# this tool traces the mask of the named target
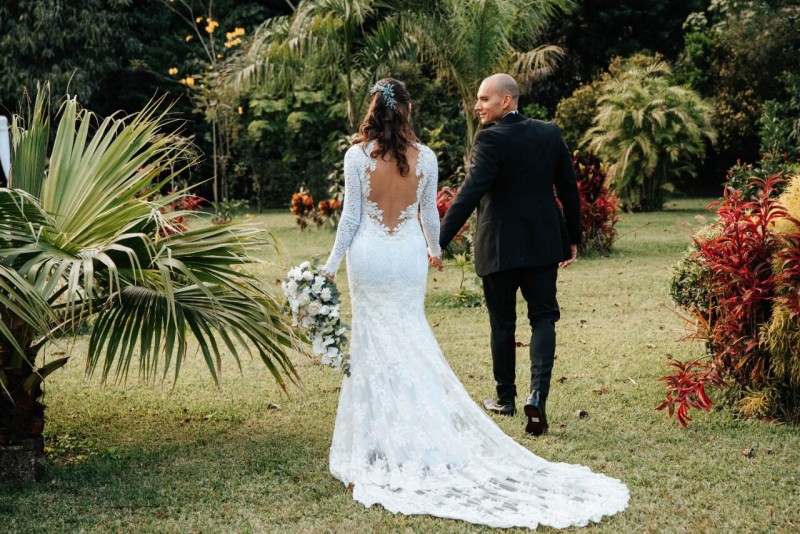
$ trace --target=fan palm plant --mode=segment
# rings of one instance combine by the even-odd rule
[[[181,212],[163,213],[171,203],[188,193],[157,194],[161,188],[193,162],[191,147],[177,134],[156,102],[132,116],[99,119],[72,99],[63,103],[49,157],[47,90],[39,93],[25,123],[18,115],[12,123],[13,160],[10,187],[0,189],[0,444],[41,437],[44,407],[38,402],[43,378],[66,363],[67,357],[43,363],[38,354],[49,340],[74,333],[79,327],[91,324],[86,371],[89,376],[99,367],[103,381],[110,376],[124,379],[137,356],[139,377],[146,380],[178,375],[190,341],[193,337],[215,383],[225,352],[239,365],[240,352],[256,352],[281,386],[299,379],[288,357],[296,341],[280,313],[280,305],[244,267],[253,261],[250,251],[277,246],[265,232],[240,224],[213,225],[195,224],[193,228],[182,232],[170,221]]]
[[[695,175],[695,161],[704,155],[707,141],[714,142],[717,137],[712,125],[713,109],[694,90],[669,84],[670,68],[665,62],[653,58],[635,57],[613,72],[601,88],[597,113],[583,140],[591,151],[608,163],[612,189],[618,195],[625,210],[660,210],[669,191],[673,189],[672,181],[682,175]]]

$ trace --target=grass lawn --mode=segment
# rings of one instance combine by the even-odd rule
[[[489,528],[422,516],[395,516],[378,506],[368,509],[353,501],[348,491],[328,474],[327,460],[341,376],[301,356],[296,359],[304,387],[283,395],[259,361],[245,358],[242,376],[229,357],[220,389],[216,390],[199,354],[191,351],[176,387],[139,384],[134,370],[127,384],[104,384],[82,378],[87,338],[79,338],[48,348],[48,359],[58,350],[75,355],[66,368],[46,381],[47,437],[52,460],[44,482],[28,487],[4,488],[0,497],[0,528],[3,532],[122,531],[167,532],[486,532]],[[663,213],[626,215],[619,225],[620,239],[611,258],[581,259],[559,275],[559,299],[562,306],[553,388],[547,405],[552,428],[547,436],[533,440],[523,433],[524,417],[496,419],[503,430],[535,453],[549,460],[583,464],[626,482],[631,490],[631,506],[623,513],[584,530],[602,532],[795,532],[800,530],[800,429],[735,419],[727,411],[696,413],[696,421],[685,431],[654,408],[663,398],[663,386],[656,379],[666,372],[666,353],[685,359],[701,353],[701,346],[679,341],[685,333],[680,319],[673,313],[668,294],[669,272],[685,249],[706,202],[685,200],[671,203]],[[493,393],[486,309],[454,309],[432,305],[457,287],[460,273],[452,264],[442,273],[430,272],[428,317],[452,367],[476,402]],[[290,215],[276,213],[253,217],[282,240],[289,254],[283,265],[272,262],[263,269],[270,281],[283,276],[287,266],[317,255],[323,262],[334,239],[331,231],[298,232]],[[527,348],[519,348],[518,375],[523,390],[528,368]],[[519,340],[528,343],[523,303],[519,298]],[[346,290],[344,267],[337,276],[341,289]],[[584,419],[575,415],[579,409],[589,413]]]

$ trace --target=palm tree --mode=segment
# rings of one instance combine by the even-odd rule
[[[291,92],[300,86],[333,85],[345,102],[348,127],[352,133],[367,101],[369,87],[392,67],[394,63],[409,53],[408,43],[400,30],[401,25],[398,16],[398,4],[377,0],[307,0],[300,2],[292,16],[276,17],[268,20],[257,30],[233,80],[234,85],[241,89],[253,85],[264,86],[281,93]]]
[[[713,109],[693,90],[680,86],[670,85],[668,79],[671,73],[669,65],[661,60],[642,56],[635,56],[613,71],[601,89],[602,96],[598,100],[598,109],[591,128],[587,131],[583,141],[591,151],[609,164],[609,174],[612,189],[619,197],[625,210],[660,210],[669,191],[673,189],[672,180],[681,176],[695,174],[695,160],[705,153],[706,141],[715,142],[716,134],[712,126]]]
[[[250,251],[276,245],[262,230],[238,224],[214,225],[194,224],[192,229],[180,231],[174,219],[187,213],[161,213],[188,193],[182,191],[161,196],[158,191],[194,161],[190,146],[179,136],[155,102],[132,116],[99,119],[72,99],[64,102],[49,157],[48,90],[39,91],[25,128],[21,117],[15,117],[12,124],[13,161],[10,187],[0,189],[0,444],[41,438],[44,407],[38,401],[42,379],[66,363],[68,356],[42,365],[37,355],[49,340],[71,334],[92,320],[86,371],[90,376],[99,366],[103,381],[112,375],[125,379],[136,356],[141,379],[177,377],[193,337],[215,382],[225,352],[239,365],[240,352],[256,352],[282,388],[298,378],[288,356],[297,343],[280,312],[281,304],[264,289],[264,284],[241,268],[253,262]]]
[[[460,98],[467,129],[465,157],[469,155],[478,124],[476,117],[472,110],[479,84],[486,77],[497,72],[508,72],[526,87],[550,73],[563,52],[559,47],[540,43],[542,33],[547,22],[557,14],[569,12],[576,4],[571,0],[542,0],[535,2],[523,0],[443,0],[411,2],[418,5],[409,11],[408,26],[413,33],[423,59],[434,64],[438,75],[450,82]]]

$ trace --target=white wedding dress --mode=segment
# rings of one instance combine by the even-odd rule
[[[345,199],[335,244],[324,269],[334,274],[346,252],[352,311],[352,330],[350,350],[350,376],[343,379],[330,455],[330,471],[346,485],[353,484],[353,498],[367,506],[377,503],[393,513],[426,514],[496,527],[530,527],[545,525],[558,528],[587,524],[626,509],[629,498],[628,488],[618,480],[592,472],[585,466],[546,462],[513,440],[473,401],[446,362],[423,312],[428,267],[427,252],[438,257],[439,218],[435,203],[438,173],[436,156],[429,148],[418,144],[419,156],[407,179],[417,180],[416,201],[403,210],[392,229],[384,224],[382,207],[372,200],[371,174],[377,162],[369,157],[373,144],[352,146],[345,155]]]

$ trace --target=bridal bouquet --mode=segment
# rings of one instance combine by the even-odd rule
[[[346,329],[341,320],[339,312],[339,292],[334,282],[328,278],[323,271],[312,267],[310,262],[306,261],[291,269],[282,283],[282,289],[287,300],[287,308],[292,316],[292,326],[304,333],[312,342],[313,353],[321,356],[321,363],[336,369],[340,368],[344,358],[343,354],[347,341],[345,335]]]

